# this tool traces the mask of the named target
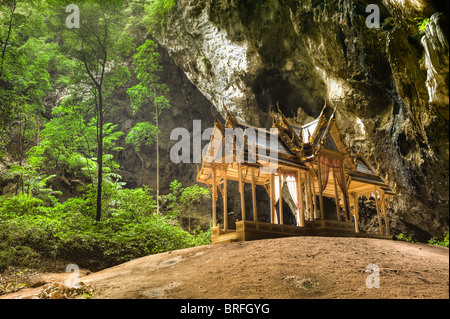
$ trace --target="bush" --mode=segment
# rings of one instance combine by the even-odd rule
[[[83,198],[71,198],[62,203],[57,203],[52,206],[45,206],[43,201],[30,195],[19,195],[6,199],[0,198],[0,269],[12,266],[20,266],[34,268],[41,265],[40,261],[57,259],[73,262],[80,266],[97,270],[151,254],[201,245],[210,243],[210,232],[195,231],[191,234],[183,230],[173,216],[168,215],[162,216],[154,213],[154,200],[149,194],[149,188],[145,188],[112,190],[106,194],[105,208],[108,212],[100,222],[94,222],[95,202],[92,194],[88,191]]]
[[[447,247],[448,249],[449,245],[449,231],[445,231],[447,232],[444,232],[444,239],[441,241],[440,241],[435,237],[431,238],[428,242],[430,245],[434,245],[438,246]]]
[[[12,217],[16,216],[29,215],[39,214],[45,212],[46,208],[43,201],[41,199],[33,197],[31,194],[21,194],[8,198],[0,198],[0,218]]]
[[[202,224],[200,220],[204,216],[200,216],[196,213],[201,209],[204,201],[211,197],[210,192],[207,188],[203,188],[196,184],[189,187],[183,188],[181,183],[175,179],[170,185],[171,194],[168,195],[169,207],[167,214],[177,219],[189,233],[196,233],[191,231],[194,227],[191,226]]]
[[[408,242],[415,243],[410,235],[405,235],[407,234],[400,233],[397,237],[398,240],[400,240]]]
[[[0,221],[0,252],[0,270],[12,266],[37,267],[41,259],[47,257],[55,256],[56,252],[56,245],[52,230],[49,226],[51,220],[41,216],[28,216],[24,215],[16,218],[6,219]]]

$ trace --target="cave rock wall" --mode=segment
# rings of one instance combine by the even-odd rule
[[[301,123],[303,119],[317,116],[324,103],[337,108],[337,120],[348,146],[354,151],[360,148],[373,163],[379,163],[383,173],[388,173],[391,181],[397,183],[399,196],[395,198],[391,208],[393,233],[406,232],[420,239],[441,235],[448,226],[448,5],[421,0],[411,1],[372,1],[379,9],[379,28],[367,28],[366,21],[368,14],[366,1],[338,0],[334,1],[254,0],[178,0],[168,19],[164,34],[158,35],[158,40],[186,76],[223,116],[223,103],[239,119],[255,126],[268,127],[271,123],[268,113],[269,106],[278,103],[286,116]],[[414,17],[430,17],[430,21],[424,31],[418,31]]]

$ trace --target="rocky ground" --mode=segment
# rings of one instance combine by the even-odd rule
[[[422,299],[449,298],[449,252],[447,248],[396,241],[363,238],[297,237],[204,246],[143,257],[96,273],[86,274],[82,271],[79,280],[84,283],[85,291],[77,292],[55,284],[55,282],[64,283],[70,274],[48,274],[40,277],[40,287],[23,289],[15,293],[7,294],[0,297],[4,299],[48,297],[50,292],[59,297],[77,298],[162,299],[180,298],[197,299],[218,298],[231,299],[235,298],[294,299],[312,298],[317,299],[338,299],[415,298]],[[69,295],[62,295],[56,290],[62,287]],[[379,279],[374,278],[378,269]],[[371,271],[365,272],[368,267]]]

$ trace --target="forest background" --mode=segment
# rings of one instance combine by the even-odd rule
[[[119,167],[114,155],[122,149],[118,142],[121,138],[138,153],[160,141],[159,118],[162,112],[170,112],[170,102],[166,97],[168,89],[160,80],[162,69],[152,32],[164,32],[165,15],[175,4],[174,0],[92,1],[78,1],[75,9],[70,1],[59,0],[47,1],[35,0],[29,1],[3,0],[0,9],[0,154],[3,161],[11,163],[1,174],[2,181],[14,186],[9,193],[0,196],[0,271],[16,266],[55,271],[61,270],[69,263],[95,271],[142,256],[210,243],[210,230],[190,222],[202,200],[210,197],[209,190],[196,185],[184,188],[176,179],[170,186],[170,193],[160,196],[159,189],[153,190],[146,187],[129,188],[118,173]],[[113,120],[120,111],[116,100],[118,91],[126,91],[134,115],[150,114],[153,121],[139,122],[126,134],[118,130]],[[43,101],[54,91],[64,97],[49,109]],[[67,192],[69,184],[76,185],[75,190]],[[154,178],[159,181],[159,170]]]

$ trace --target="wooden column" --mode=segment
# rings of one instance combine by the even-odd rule
[[[385,194],[382,194],[382,198],[381,202],[382,208],[382,212],[385,219],[385,221],[386,235],[390,235],[389,225],[389,221],[387,215],[386,208],[387,204],[385,204]]]
[[[217,212],[216,205],[217,193],[216,172],[214,168],[212,170],[212,185],[213,183],[212,192],[212,197],[213,215],[213,227],[216,227],[217,225]]]
[[[314,219],[318,219],[317,205],[317,201],[315,187],[314,175],[313,177],[311,173],[310,175],[310,179],[312,190],[313,201],[314,207]]]
[[[345,173],[344,167],[344,163],[342,159],[341,161],[341,166],[340,168],[343,180],[343,186],[344,184],[345,193],[344,191],[342,192],[344,207],[344,212],[345,210],[345,203],[349,198],[347,197],[346,199],[346,194],[348,195],[347,183],[347,179]],[[349,216],[349,222],[351,222],[351,216]],[[347,213],[350,214],[350,212]],[[347,215],[346,213],[345,215]]]
[[[312,192],[311,185],[310,172],[308,172],[306,176],[307,178],[307,186],[309,205],[309,220],[313,220],[314,218],[314,214],[313,216],[314,211],[312,210],[314,210],[312,198]]]
[[[253,213],[253,221],[257,222],[258,221],[257,212],[256,192],[256,188],[255,179],[254,169],[251,170],[252,186],[252,195]]]
[[[377,214],[379,225],[380,235],[383,235],[383,230],[381,218],[380,211],[379,203],[377,193],[377,189],[375,185],[374,190],[375,199]]]
[[[354,208],[354,213],[355,231],[357,233],[359,233],[359,227],[358,223],[359,215],[358,209],[359,211],[358,204],[358,197],[356,193],[353,194]]]
[[[241,213],[242,221],[245,221],[246,219],[245,203],[244,190],[244,183],[242,177],[242,171],[241,164],[238,164],[238,168],[239,186],[240,195],[241,205]]]
[[[281,169],[279,169],[278,172],[278,177],[279,197],[279,211],[280,215],[279,224],[283,224],[283,205],[282,188],[282,182]]]
[[[310,208],[310,219],[313,220],[315,219],[314,208],[313,193],[312,191],[311,172],[308,172],[308,186],[309,190]]]
[[[320,160],[321,159],[317,158],[317,163],[318,171],[317,175],[318,175],[319,186],[319,190],[320,212],[321,219],[324,220],[324,211],[323,196],[322,191],[323,187],[321,175],[321,169]]]
[[[301,182],[301,175],[300,170],[297,170],[297,187],[298,195],[297,195],[299,203],[299,210],[300,222],[300,226],[303,227],[305,226],[304,210],[303,195],[303,186]]]
[[[341,221],[340,211],[339,202],[339,197],[338,193],[336,177],[335,176],[334,169],[332,168],[333,173],[334,187],[335,191],[336,209],[337,217],[338,221]]]
[[[223,187],[224,191],[223,196],[224,214],[224,228],[225,234],[228,230],[228,214],[227,195],[227,178],[226,173],[224,177]]]
[[[274,177],[272,173],[271,173],[269,178],[270,182],[269,186],[270,200],[270,222],[273,223],[274,223],[274,218],[275,210],[274,203],[275,205],[274,198]]]
[[[306,206],[307,219],[310,220],[311,220],[311,211],[312,213],[311,205],[311,201],[309,177],[309,172],[306,172],[305,175],[305,186],[306,204],[307,208]]]

